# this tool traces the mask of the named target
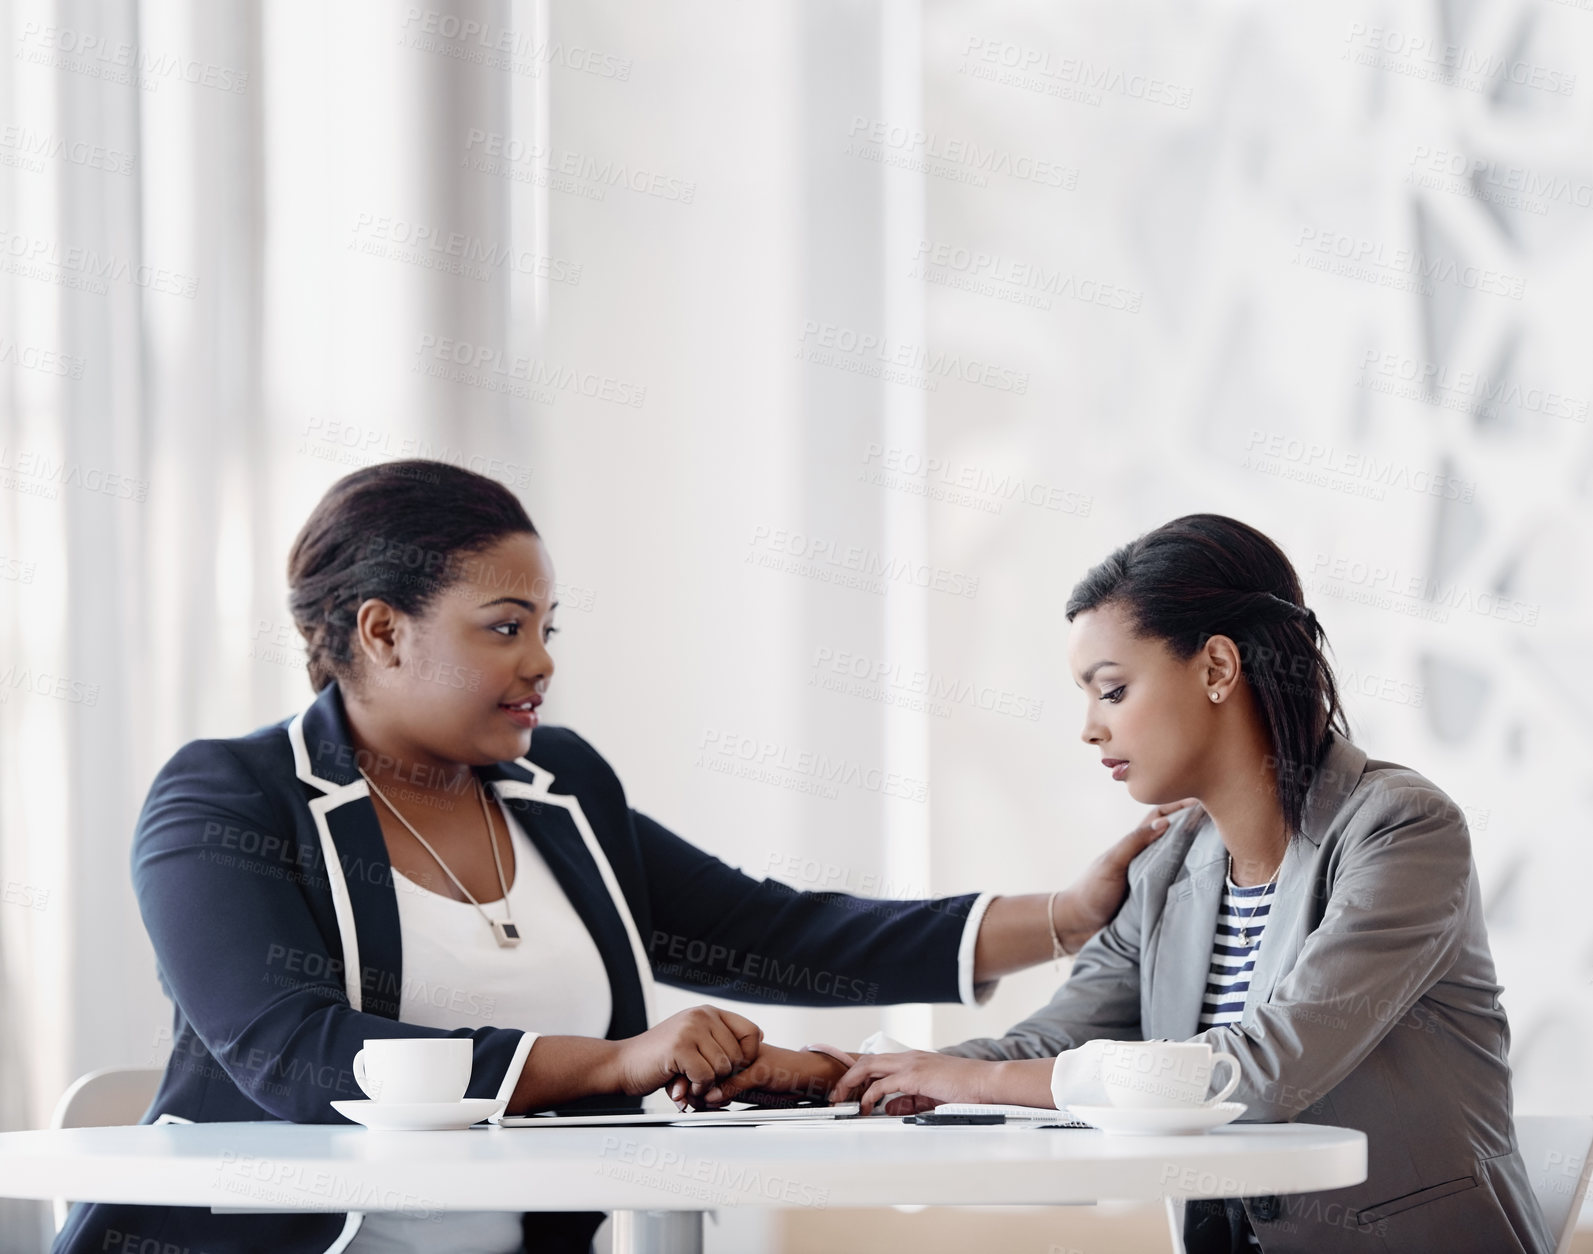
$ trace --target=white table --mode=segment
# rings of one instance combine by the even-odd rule
[[[358,1126],[222,1123],[0,1133],[0,1196],[105,1201],[261,1211],[397,1210],[425,1216],[448,1210],[613,1210],[616,1254],[668,1254],[701,1249],[701,1213],[722,1207],[854,1207],[893,1204],[1079,1204],[1102,1200],[1252,1196],[1339,1188],[1366,1179],[1366,1141],[1362,1132],[1314,1125],[1233,1125],[1191,1137],[1113,1137],[1091,1130],[1041,1130],[1019,1127],[923,1127],[883,1117],[804,1125],[526,1129],[479,1128],[453,1132],[374,1132]]]

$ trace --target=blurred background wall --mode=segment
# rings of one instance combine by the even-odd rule
[[[129,837],[150,776],[188,738],[235,735],[293,713],[311,696],[282,584],[287,546],[318,495],[351,467],[414,454],[454,460],[504,480],[525,499],[557,563],[564,612],[549,717],[580,729],[618,769],[635,804],[732,863],[800,885],[884,895],[1061,887],[1138,813],[1077,741],[1081,705],[1063,664],[1065,595],[1087,566],[1142,530],[1195,509],[1241,516],[1287,548],[1334,645],[1355,733],[1369,753],[1419,768],[1466,808],[1512,1024],[1520,1110],[1593,1110],[1593,925],[1582,903],[1592,879],[1593,685],[1583,659],[1593,617],[1590,303],[1593,281],[1593,10],[1576,0],[1030,5],[955,2],[404,3],[0,2],[0,628],[0,1128],[39,1126],[70,1079],[96,1066],[161,1062],[170,1019],[127,879]],[[1006,981],[986,1007],[756,1011],[773,1040],[851,1043],[879,1026],[924,1046],[1001,1030],[1044,998],[1063,973],[1047,967]],[[725,1216],[724,1248],[802,1248],[802,1218]],[[0,1249],[40,1249],[40,1210],[0,1202]],[[804,769],[814,753],[840,765],[838,781]],[[1053,1249],[1086,1240],[1057,1219]]]

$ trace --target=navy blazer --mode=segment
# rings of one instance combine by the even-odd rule
[[[397,900],[384,837],[355,760],[338,687],[332,683],[297,717],[238,739],[191,741],[160,770],[140,816],[131,853],[134,888],[174,1012],[172,1052],[156,1097],[142,1121],[346,1122],[328,1103],[364,1097],[352,1078],[351,1061],[366,1037],[470,1037],[475,1051],[468,1097],[509,1097],[538,1025],[446,1030],[398,1022],[403,973]],[[630,808],[614,770],[584,741],[566,728],[539,727],[527,757],[478,769],[481,779],[519,820],[592,935],[608,973],[612,998],[609,1039],[630,1038],[650,1026],[653,979],[740,1000],[824,1006],[983,999],[971,984],[973,940],[985,899],[969,895],[938,900],[886,902],[795,889],[747,876]],[[360,1214],[214,1215],[208,1209],[83,1203],[75,1206],[53,1249],[62,1254],[159,1247],[217,1254],[257,1250],[315,1254],[341,1249],[358,1229]],[[528,1248],[586,1249],[600,1215],[531,1214],[523,1219]],[[603,1106],[637,1105],[635,1097],[595,1098]]]

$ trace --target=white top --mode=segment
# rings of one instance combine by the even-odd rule
[[[393,870],[400,918],[403,975],[398,1018],[403,1022],[441,1028],[521,1027],[529,1030],[521,1053],[539,1033],[605,1037],[613,1010],[608,974],[593,939],[540,854],[514,816],[501,806],[493,812],[507,818],[515,857],[507,903],[523,942],[516,948],[501,948],[476,906],[427,890]],[[519,1211],[462,1211],[423,1217],[394,1212],[368,1212],[346,1254],[430,1254],[506,1254],[522,1247]],[[494,920],[507,917],[502,899],[482,904]],[[512,1092],[523,1066],[512,1066],[500,1094]]]
[[[1239,1023],[1246,1006],[1254,965],[1275,892],[1276,882],[1250,887],[1239,887],[1228,877],[1219,912],[1199,1025],[1200,1029]]]

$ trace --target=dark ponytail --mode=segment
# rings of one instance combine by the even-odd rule
[[[448,463],[417,459],[384,463],[360,469],[335,482],[316,506],[292,546],[288,560],[289,604],[296,625],[307,645],[310,683],[317,692],[335,679],[348,681],[353,667],[352,637],[358,608],[366,599],[379,599],[405,613],[418,614],[459,577],[465,560],[513,533],[537,534],[521,502],[499,482]]]
[[[1126,544],[1088,572],[1071,593],[1065,614],[1070,622],[1081,612],[1109,604],[1121,607],[1138,635],[1162,639],[1179,659],[1191,658],[1214,635],[1228,636],[1238,645],[1242,671],[1261,711],[1273,746],[1278,800],[1292,832],[1300,830],[1306,794],[1334,731],[1348,739],[1349,731],[1325,648],[1327,639],[1313,611],[1304,606],[1299,578],[1283,551],[1263,533],[1233,519],[1212,513],[1180,517]]]

